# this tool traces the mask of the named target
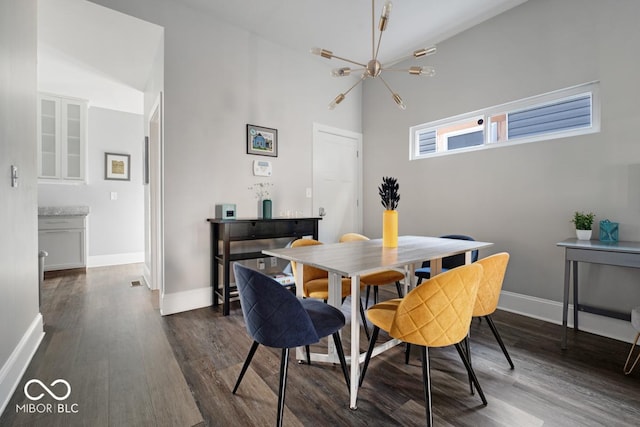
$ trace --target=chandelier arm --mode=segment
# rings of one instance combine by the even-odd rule
[[[367,75],[363,73],[363,74],[360,79],[345,92],[343,92],[343,96],[344,94],[345,96],[352,90],[361,83],[367,78]]]
[[[372,48],[372,53],[371,51],[372,58],[376,56],[375,51],[375,0],[372,0],[372,6],[371,10],[372,14],[372,20],[371,18],[372,28],[371,36]]]
[[[382,30],[379,34],[378,42],[374,57],[374,60],[377,60],[377,58],[379,51],[380,46],[383,33]]]
[[[347,62],[366,68],[366,64],[360,63],[353,60],[352,60],[335,55],[332,55],[332,58],[334,58]]]
[[[391,89],[391,88],[387,82],[383,79],[381,75],[379,75],[378,78],[380,78],[380,79],[392,95],[396,93]]]

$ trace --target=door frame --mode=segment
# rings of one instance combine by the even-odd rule
[[[362,155],[363,135],[360,133],[313,122],[313,136],[312,157],[316,147],[320,140],[320,133],[327,133],[347,138],[356,139],[356,148],[357,154],[353,166],[356,170],[356,224],[353,232],[362,233],[363,227],[363,162]],[[314,196],[312,200],[312,216],[318,216],[318,206],[316,206],[317,199],[315,198],[317,181],[316,172],[313,167],[313,158],[312,160],[312,184]]]
[[[164,144],[163,95],[161,91],[151,110],[148,123],[148,133],[150,137],[149,146],[149,183],[148,192],[149,212],[147,228],[149,235],[149,253],[145,257],[149,256],[150,262],[149,281],[148,285],[151,290],[160,290],[160,311],[162,315],[164,292],[164,230],[163,226],[164,180]],[[153,148],[151,138],[151,126],[157,126],[158,139],[157,147]],[[154,125],[156,114],[158,123]],[[150,173],[153,169],[157,173]],[[145,251],[147,246],[145,243]]]

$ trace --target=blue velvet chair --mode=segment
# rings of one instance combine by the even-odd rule
[[[345,324],[345,317],[341,311],[321,301],[312,299],[299,299],[276,281],[261,273],[235,262],[234,271],[247,331],[254,340],[233,390],[235,394],[259,344],[282,349],[280,372],[277,417],[277,425],[281,427],[283,418],[289,349],[316,343],[322,338],[332,334],[340,362],[343,374],[349,389],[349,377],[339,331]]]
[[[443,258],[442,263],[442,272],[445,272],[451,269],[465,264],[465,253]],[[424,261],[420,269],[416,269],[415,274],[418,279],[417,284],[419,285],[423,279],[429,279],[431,271],[429,261]],[[476,239],[466,235],[444,235],[439,237],[444,238],[463,240],[468,240],[472,241]],[[474,250],[471,254],[471,263],[478,261],[478,251]]]

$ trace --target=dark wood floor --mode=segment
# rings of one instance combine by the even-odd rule
[[[0,426],[108,426],[194,426],[271,426],[275,422],[280,351],[260,347],[236,396],[230,393],[251,343],[237,305],[227,317],[209,308],[161,317],[153,304],[155,295],[143,286],[131,287],[129,282],[140,279],[140,265],[91,269],[87,273],[46,279],[43,304],[47,335],[0,420]],[[500,311],[493,316],[517,368],[510,370],[486,323],[474,321],[471,332],[473,363],[489,404],[483,407],[478,396],[469,395],[466,373],[454,349],[432,349],[433,408],[437,426],[638,426],[640,418],[640,369],[627,377],[621,372],[630,344],[583,333],[570,333],[568,351],[559,350],[559,326]],[[406,366],[401,345],[373,359],[355,411],[348,409],[348,392],[339,367],[325,364],[300,365],[291,357],[284,419],[287,426],[409,426],[425,424],[420,362],[416,350]],[[70,400],[79,403],[79,414],[16,414],[16,404],[26,403],[22,387],[29,378],[41,378],[44,382],[63,377],[74,387]],[[346,349],[349,345],[348,327],[343,335]],[[392,288],[381,295],[393,297]],[[361,349],[367,344],[363,337]]]
[[[559,349],[560,326],[505,312],[497,312],[494,318],[516,367],[511,371],[486,322],[475,320],[471,328],[473,363],[488,400],[488,406],[483,407],[478,396],[470,395],[465,371],[454,348],[431,350],[433,390],[433,408],[437,426],[640,426],[640,369],[627,377],[621,372],[630,344],[581,332],[574,334],[571,330],[568,350],[564,352]],[[208,308],[165,317],[165,327],[170,341],[207,425],[273,425],[276,415],[279,351],[260,347],[236,396],[231,391],[251,343],[244,327],[241,310],[236,307],[227,318]],[[425,423],[420,361],[417,349],[412,355],[409,366],[404,364],[403,346],[398,346],[372,360],[365,382],[359,393],[357,411],[349,410],[347,389],[339,367],[321,364],[299,365],[291,357],[286,400],[285,425],[292,426],[324,425],[329,426],[417,426]],[[345,349],[349,344],[348,329],[344,332]],[[364,338],[360,346],[364,350],[367,344]],[[386,295],[394,297],[391,289]]]
[[[158,296],[143,285],[132,287],[131,282],[141,280],[142,265],[133,265],[90,269],[85,273],[76,271],[66,275],[52,275],[43,282],[42,309],[46,335],[9,404],[0,418],[0,426],[185,426],[202,425],[202,418],[163,331],[163,320],[155,304]],[[48,395],[35,403],[28,400],[24,392],[24,384],[31,379],[39,379],[47,386],[57,379],[67,380],[71,387],[71,396],[62,402],[55,401]],[[53,413],[26,413],[15,406],[29,403],[52,404]],[[34,396],[44,391],[35,385],[29,391]],[[57,403],[64,403],[67,407],[60,413]],[[51,389],[62,395],[64,389]]]

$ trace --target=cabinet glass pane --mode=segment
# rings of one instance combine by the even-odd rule
[[[71,120],[75,120],[79,121],[80,119],[80,106],[76,104],[67,104],[67,117],[71,122]]]
[[[41,132],[44,134],[51,134],[51,135],[55,134],[56,130],[56,121],[54,116],[42,116],[41,123]]]
[[[47,100],[43,99],[42,101],[41,99],[41,113],[44,117],[45,116],[55,117],[55,101]]]
[[[69,137],[67,140],[67,155],[69,156],[74,155],[79,156],[81,153],[80,142],[80,138],[76,137]]]
[[[73,120],[69,120],[67,123],[67,132],[68,136],[72,137],[76,137],[79,138],[80,136],[80,121]]]
[[[56,149],[55,136],[53,135],[43,134],[41,139],[42,143],[41,150],[43,154],[47,153],[55,155]]]
[[[56,160],[55,153],[50,153],[42,152],[42,176],[49,177],[54,177],[56,174]]]
[[[79,155],[71,155],[67,157],[67,177],[72,178],[81,178],[80,169],[80,164],[81,164]]]

